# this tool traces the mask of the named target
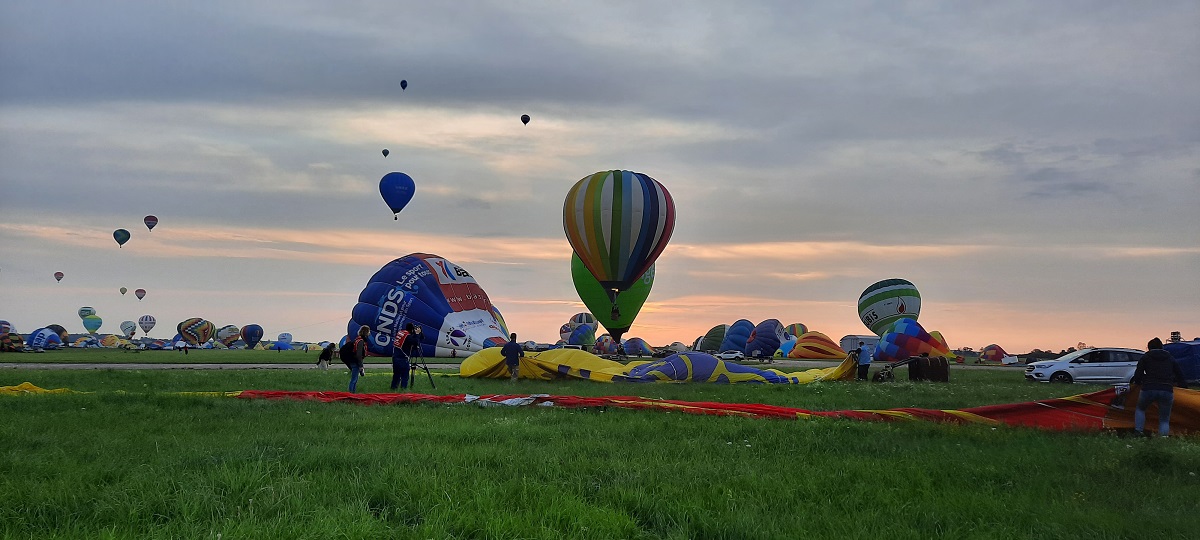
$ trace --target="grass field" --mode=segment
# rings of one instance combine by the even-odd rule
[[[1109,435],[918,423],[871,423],[842,420],[778,421],[622,410],[413,405],[386,407],[174,395],[170,392],[254,389],[342,390],[346,370],[144,371],[77,371],[0,369],[0,386],[28,381],[45,388],[68,387],[93,394],[0,397],[0,536],[22,538],[244,538],[1196,538],[1200,530],[1195,501],[1200,492],[1200,445],[1196,439],[1134,440]],[[1096,387],[1028,384],[1015,372],[959,369],[948,384],[819,383],[805,386],[613,385],[585,382],[494,381],[436,377],[436,392],[421,378],[417,391],[437,394],[542,393],[581,395],[631,394],[657,398],[766,403],[819,410],[913,406],[949,409],[1092,392]],[[366,391],[386,391],[390,376],[380,371],[361,383]]]

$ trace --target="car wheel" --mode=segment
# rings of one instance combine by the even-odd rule
[[[1056,372],[1050,377],[1050,382],[1067,383],[1072,383],[1073,381],[1072,377],[1068,373],[1064,372]]]

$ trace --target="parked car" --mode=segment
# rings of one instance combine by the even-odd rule
[[[742,360],[745,358],[744,354],[740,351],[733,350],[729,350],[713,355],[717,358],[724,360]]]
[[[1087,348],[1069,353],[1053,360],[1033,362],[1026,367],[1025,376],[1026,380],[1042,382],[1118,384],[1128,383],[1135,372],[1136,366],[1144,351],[1134,349],[1116,348]]]

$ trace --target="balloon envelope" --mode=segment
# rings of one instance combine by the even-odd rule
[[[120,329],[124,336],[128,338],[133,336],[137,329],[137,324],[131,320],[127,320],[120,323]]]
[[[278,342],[286,343],[290,344],[293,340],[293,336],[289,333],[280,333],[277,337]]]
[[[392,337],[396,329],[403,329],[406,323],[413,323],[423,331],[422,352],[423,356],[455,356],[505,344],[509,340],[487,295],[470,273],[452,262],[433,254],[413,253],[389,262],[372,276],[360,294],[347,325],[347,335],[355,335],[363,324],[370,328],[368,347],[372,355],[390,356],[392,352]]]
[[[84,306],[79,308],[77,312],[78,316],[82,319],[88,316],[96,314],[96,310],[92,307],[88,306]]]
[[[53,331],[61,338],[64,343],[68,340],[68,332],[63,326],[56,324],[52,324],[45,327]]]
[[[242,327],[241,332],[242,339],[246,344],[248,349],[253,348],[259,343],[264,334],[264,329],[259,325],[253,324]]]
[[[135,290],[135,295],[139,300],[143,299],[146,295],[146,290],[140,288]]]
[[[860,318],[864,324],[878,336],[888,332],[891,326],[901,319],[917,320],[921,304],[921,298],[915,286],[907,280],[895,278],[877,282],[868,287],[859,298],[858,307]]]
[[[381,195],[394,214],[399,213],[411,200],[415,193],[415,184],[413,180],[409,175],[399,172],[392,172],[384,176],[380,181],[379,188]]]
[[[408,84],[407,80],[401,80],[400,85],[402,89],[402,91],[407,89]]]
[[[753,357],[768,357],[773,355],[785,338],[783,326],[781,322],[776,319],[769,319],[760,323],[752,330],[745,347],[745,355]]]
[[[1010,356],[1003,348],[996,344],[990,344],[982,349],[980,352],[980,361],[993,362],[1000,363],[1005,357]]]
[[[118,229],[113,232],[113,236],[116,242],[121,246],[129,240],[131,236],[129,232],[125,229]]]
[[[390,151],[386,148],[382,150],[382,154],[385,158],[386,157],[390,154]]]
[[[26,345],[33,348],[56,348],[64,342],[53,330],[46,328],[40,328],[29,334],[27,338]]]
[[[148,315],[144,315],[139,318],[138,323],[139,327],[142,329],[143,333],[147,334],[155,326],[156,320],[154,316]]]
[[[214,324],[208,321],[198,317],[194,317],[181,322],[179,326],[179,331],[182,338],[189,344],[193,346],[201,346],[214,336],[216,329]]]
[[[578,345],[586,348],[595,345],[596,339],[595,335],[596,327],[594,323],[592,324],[583,324],[578,326],[572,330],[571,334],[566,342],[571,345]]]
[[[786,326],[785,325],[784,330],[786,334],[794,338],[798,337],[808,332],[808,328],[804,324],[800,323],[793,323]]]
[[[756,326],[748,320],[744,319],[740,319],[727,328],[725,336],[721,344],[719,352],[734,350],[746,353],[746,345],[751,333]]]
[[[675,206],[670,194],[660,183],[645,174],[622,170],[600,171],[581,179],[569,191],[564,202],[563,219],[566,236],[574,251],[604,289],[620,291],[627,290],[645,274],[666,246],[672,234],[675,222]]]
[[[82,320],[84,328],[90,333],[95,334],[102,325],[102,318],[93,314],[85,317]]]
[[[918,322],[912,319],[903,318],[896,321],[891,330],[882,336],[876,348],[873,360],[891,363],[924,353],[928,353],[930,357],[942,357],[953,358],[954,356],[942,340],[936,338],[922,328]]]
[[[622,344],[627,355],[632,356],[653,356],[654,352],[653,348],[641,338],[637,337],[633,337],[628,339]]]
[[[526,114],[523,114],[520,118],[523,124],[526,125],[528,124],[530,120],[530,116]]]
[[[611,299],[608,292],[589,271],[577,254],[572,253],[571,274],[578,295],[590,312],[595,321],[599,323],[618,341],[631,326],[652,289],[655,273],[653,265],[627,290],[617,297],[617,311],[613,312]]]
[[[226,347],[231,347],[241,336],[239,328],[234,325],[227,325],[218,329],[215,336],[216,340]]]
[[[119,290],[119,292],[123,295],[125,295],[127,293],[128,289],[125,287],[121,287]]]
[[[702,337],[698,344],[697,350],[702,351],[708,351],[723,352],[720,348],[725,337],[728,325],[721,324],[713,327]]]
[[[60,283],[64,276],[64,272],[56,272],[55,271],[54,276],[57,282],[58,280]]]
[[[144,219],[144,223],[150,232],[157,225],[159,220],[156,216],[152,215],[147,215]]]

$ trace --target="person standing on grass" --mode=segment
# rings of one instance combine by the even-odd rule
[[[864,341],[859,341],[858,346],[853,352],[855,352],[857,364],[857,380],[864,381],[868,380],[869,369],[871,362],[871,352],[865,345]]]
[[[358,381],[360,377],[365,371],[364,363],[366,355],[366,340],[371,329],[366,325],[362,325],[357,333],[357,337],[353,339],[352,354],[351,358],[343,358],[343,362],[350,368],[351,374],[348,391],[355,394]]]
[[[406,323],[404,330],[395,332],[393,339],[393,348],[392,361],[393,375],[390,388],[394,392],[398,387],[406,390],[409,386],[411,366],[410,361],[415,347],[419,340],[412,323]]]
[[[511,381],[516,382],[518,379],[519,366],[520,358],[524,356],[524,352],[521,346],[517,342],[517,334],[513,332],[510,336],[510,341],[503,346],[501,353],[505,359],[505,363],[511,374]]]
[[[1157,404],[1159,421],[1158,434],[1162,437],[1167,437],[1169,433],[1169,421],[1174,399],[1172,388],[1176,385],[1187,389],[1186,380],[1178,363],[1163,347],[1162,341],[1156,336],[1148,342],[1148,351],[1140,358],[1130,383],[1141,387],[1134,415],[1134,429],[1139,435],[1144,434],[1146,411],[1151,404]]]
[[[334,343],[329,343],[326,347],[322,349],[317,361],[317,365],[322,371],[327,370],[332,359],[336,348]]]

